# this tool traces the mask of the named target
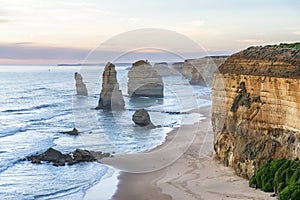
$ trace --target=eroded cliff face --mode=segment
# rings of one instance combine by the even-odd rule
[[[228,56],[208,56],[203,58],[186,60],[185,59],[181,73],[185,77],[189,80],[190,80],[190,84],[195,85],[200,85],[211,86],[214,72],[217,70],[220,65],[224,63]]]
[[[212,88],[212,122],[215,135],[214,148],[217,156],[225,165],[233,167],[238,174],[247,177],[251,177],[259,166],[264,163],[271,160],[281,158],[293,159],[297,157],[300,158],[300,78],[299,74],[300,68],[300,56],[298,50],[290,49],[265,48],[257,47],[255,48],[249,48],[230,57],[219,67],[219,71],[214,76]]]

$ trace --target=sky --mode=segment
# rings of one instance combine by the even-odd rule
[[[300,0],[194,0],[122,0],[63,0],[0,0],[0,64],[46,64],[69,63],[81,63],[91,51],[96,49],[104,43],[121,34],[135,30],[152,28],[169,30],[185,36],[199,45],[210,55],[232,54],[253,45],[275,44],[275,43],[300,41]],[[114,48],[100,48],[102,53],[120,52],[120,45],[114,44]],[[185,43],[176,48],[182,52],[186,50]],[[131,39],[143,40],[143,33]],[[196,52],[189,52],[190,57],[197,56]],[[125,50],[131,50],[129,45]]]

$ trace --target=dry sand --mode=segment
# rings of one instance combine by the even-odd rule
[[[244,200],[255,199],[262,200],[271,199],[275,200],[275,198],[270,197],[270,193],[265,193],[259,190],[248,187],[248,180],[238,177],[231,168],[225,167],[213,158],[213,135],[209,118],[210,114],[210,106],[199,110],[201,114],[208,117],[196,124],[184,127],[184,132],[194,131],[196,136],[193,141],[190,147],[186,150],[182,156],[170,165],[159,170],[147,173],[133,173],[121,172],[119,178],[118,188],[112,199],[115,200],[201,200],[231,200],[235,199]],[[178,130],[178,128],[169,134],[164,144],[154,150],[162,149],[166,145],[172,141]],[[124,163],[124,159],[114,158],[103,162],[116,167],[120,167],[120,161]],[[133,162],[134,157],[130,157],[128,163]],[[101,191],[99,191],[99,197],[101,197]],[[97,199],[96,192],[94,198]],[[154,160],[153,162],[158,162]]]

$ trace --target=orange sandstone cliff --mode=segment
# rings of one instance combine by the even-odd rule
[[[300,158],[300,54],[298,49],[290,48],[277,48],[270,46],[265,47],[252,47],[231,56],[220,66],[214,76],[212,86],[212,124],[215,135],[214,146],[216,157],[226,165],[234,168],[237,174],[248,178],[252,176],[259,166],[271,160],[281,158],[293,159],[297,157]]]

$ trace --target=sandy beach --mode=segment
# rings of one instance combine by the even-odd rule
[[[232,169],[228,167],[224,167],[221,163],[214,159],[213,148],[213,135],[210,122],[210,107],[200,108],[199,112],[207,118],[194,125],[186,125],[183,130],[186,132],[195,132],[195,137],[192,143],[186,151],[176,161],[161,169],[146,173],[135,173],[121,172],[118,178],[119,180],[117,191],[113,196],[111,200],[173,200],[197,200],[224,199],[228,200],[235,199],[256,199],[263,200],[276,198],[270,197],[270,193],[265,193],[259,190],[248,187],[248,180],[238,177]],[[124,159],[117,157],[101,161],[115,167],[120,168],[120,163]],[[159,150],[172,141],[179,129],[174,129],[168,136],[163,144],[153,150]],[[101,191],[94,191],[93,195],[89,195],[90,199],[101,199]],[[131,162],[135,159],[131,157],[127,159]],[[157,162],[155,159],[153,162]]]

